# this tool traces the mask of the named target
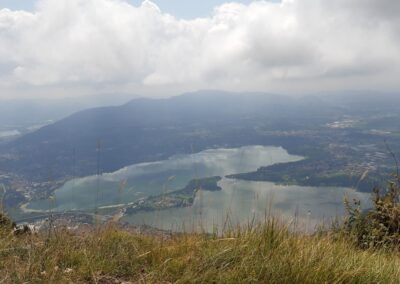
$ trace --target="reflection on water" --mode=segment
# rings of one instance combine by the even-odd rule
[[[100,178],[93,176],[73,180],[68,182],[55,192],[55,211],[70,210],[91,210],[96,206],[108,206],[118,204],[126,204],[151,195],[158,195],[163,192],[181,189],[193,178],[199,178],[217,176],[254,171],[260,167],[274,164],[301,160],[302,157],[290,155],[281,147],[248,146],[234,149],[219,149],[207,150],[196,154],[175,156],[165,161],[138,164],[127,167],[113,173],[103,174]],[[37,210],[49,210],[49,200],[31,202],[26,208]]]
[[[364,205],[370,205],[370,194],[362,193],[346,188],[288,186],[278,185],[268,182],[241,181],[230,179],[222,179],[219,184],[223,190],[218,192],[210,192],[204,191],[198,192],[193,206],[185,208],[176,208],[154,212],[144,212],[124,217],[124,221],[134,224],[140,225],[144,224],[167,230],[180,231],[203,231],[212,232],[216,226],[220,231],[253,221],[263,221],[267,213],[278,216],[285,221],[291,221],[296,219],[301,230],[311,230],[323,220],[329,221],[344,213],[343,200],[344,196],[361,200]]]

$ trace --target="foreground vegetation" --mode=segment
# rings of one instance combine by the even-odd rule
[[[50,226],[48,233],[31,233],[27,227],[17,228],[4,214],[0,214],[0,283],[177,283],[400,283],[400,180],[398,174],[385,190],[375,190],[373,197],[374,208],[366,212],[361,209],[359,202],[354,201],[355,206],[346,200],[348,215],[346,222],[325,230],[319,230],[311,236],[289,228],[272,217],[267,217],[264,223],[235,229],[223,234],[155,234],[147,235],[125,231],[112,224],[85,230],[84,232],[74,234],[65,229],[55,229]]]
[[[359,247],[366,249],[370,248],[400,251],[400,175],[397,173],[386,189],[375,188],[372,196],[373,208],[367,211],[363,211],[359,201],[353,199],[353,205],[346,199],[345,204],[348,214],[344,225],[338,228],[339,233],[344,234]]]
[[[106,227],[82,234],[74,235],[63,230],[55,232],[50,237],[46,234],[24,234],[17,236],[10,231],[11,224],[2,220],[0,247],[0,283],[78,283],[82,282],[99,283],[123,283],[127,281],[134,283],[256,283],[398,283],[400,278],[400,255],[379,250],[362,250],[356,247],[345,237],[339,237],[335,234],[304,235],[291,232],[271,218],[261,225],[228,233],[221,237],[206,235],[185,234],[156,236],[149,236],[126,232],[110,225]]]

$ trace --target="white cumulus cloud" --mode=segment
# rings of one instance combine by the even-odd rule
[[[241,90],[299,92],[339,89],[399,89],[397,82],[400,72],[400,7],[399,0],[338,0],[334,1],[318,0],[285,0],[281,2],[256,1],[248,5],[228,3],[215,8],[211,17],[188,20],[181,20],[160,10],[157,5],[147,0],[137,7],[121,0],[39,0],[34,12],[0,10],[0,90],[4,95],[6,91],[34,88],[56,87],[69,88],[83,87],[89,90],[98,90],[98,85],[110,90],[124,89],[129,91],[152,90],[158,92],[185,89],[215,88]]]

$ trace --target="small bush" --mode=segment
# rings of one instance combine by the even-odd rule
[[[396,181],[390,182],[388,188],[384,190],[375,187],[373,194],[373,208],[367,212],[362,212],[360,202],[354,199],[352,206],[348,200],[345,200],[345,205],[347,209],[348,215],[345,225],[345,231],[356,241],[357,245],[363,248],[379,248],[400,249],[400,208],[399,197],[400,191],[399,184],[396,177]]]

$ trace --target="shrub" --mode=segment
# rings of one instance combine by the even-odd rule
[[[373,208],[366,212],[362,211],[360,201],[354,199],[352,206],[348,200],[345,200],[345,204],[348,214],[345,224],[345,232],[349,234],[355,241],[357,245],[363,248],[381,248],[400,249],[400,208],[399,197],[400,191],[398,179],[396,176],[396,181],[390,182],[388,187],[385,191],[379,188],[375,188],[373,192]]]

